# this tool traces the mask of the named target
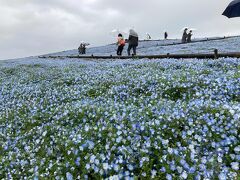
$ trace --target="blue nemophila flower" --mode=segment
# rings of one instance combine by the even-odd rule
[[[190,174],[194,174],[196,172],[196,168],[194,167],[190,167],[189,172]]]
[[[146,172],[142,172],[141,176],[142,175],[144,177],[148,176],[147,175]]]
[[[114,171],[118,172],[120,167],[119,166],[118,164],[114,164],[113,167]]]
[[[135,168],[130,164],[129,166],[128,164],[128,169],[131,171]]]
[[[154,178],[156,176],[157,172],[156,170],[152,170],[151,173],[151,178]]]
[[[236,160],[239,161],[240,161],[240,155],[236,155]]]
[[[240,152],[240,145],[236,147],[235,146],[234,150],[237,154],[238,153]]]
[[[66,179],[69,180],[73,180],[73,177],[71,173],[67,172],[66,175]]]
[[[231,165],[232,169],[236,170],[237,172],[239,169],[239,162],[232,162]]]
[[[198,174],[194,177],[194,180],[201,180],[201,176],[202,175]]]
[[[176,168],[175,164],[171,163],[170,166],[170,168],[173,172],[174,170],[175,172]]]
[[[90,164],[86,164],[85,167],[88,171],[91,167],[91,165]]]
[[[187,179],[188,175],[186,171],[182,171],[184,172],[181,174],[181,176],[183,179]]]
[[[166,178],[168,180],[172,180],[172,175],[168,174],[167,173]]]
[[[166,168],[164,167],[163,167],[159,170],[162,172],[166,172]]]
[[[223,161],[222,157],[220,156],[218,156],[217,159],[219,163],[222,163]]]
[[[80,162],[81,158],[79,157],[77,157],[76,161],[75,159],[75,164],[78,166],[80,166]]]
[[[104,170],[108,170],[109,168],[109,164],[107,163],[103,163],[103,168]]]

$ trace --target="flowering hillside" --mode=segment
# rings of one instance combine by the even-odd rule
[[[172,59],[156,60],[145,60],[89,61],[85,60],[69,59],[54,60],[46,59],[28,58],[28,59],[0,62],[0,179],[93,179],[107,178],[114,179],[154,178],[159,179],[239,179],[240,143],[240,60],[230,58],[215,60],[176,60]]]

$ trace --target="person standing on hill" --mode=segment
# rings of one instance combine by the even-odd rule
[[[121,56],[122,54],[123,48],[124,50],[125,43],[125,39],[124,39],[122,34],[118,34],[118,39],[117,43],[118,47],[117,51],[117,55]]]
[[[147,40],[151,40],[151,37],[149,33],[146,33],[147,37]]]
[[[192,31],[191,29],[187,35],[187,41],[188,43],[192,41],[191,39],[193,34],[192,35]]]
[[[91,45],[88,43],[84,43],[83,40],[78,48],[79,54],[86,54],[86,46]]]
[[[164,34],[164,38],[166,41],[168,37],[168,33],[166,31]]]
[[[128,55],[129,57],[131,53],[131,49],[133,49],[133,55],[136,55],[136,49],[138,45],[138,39],[139,41],[138,34],[132,29],[131,28],[129,32],[128,45],[129,43],[127,51],[128,53]]]
[[[187,41],[187,34],[188,36],[187,32],[188,28],[185,28],[182,36],[182,43],[186,43]]]
[[[82,42],[78,48],[78,50],[79,54],[83,54],[83,45]]]

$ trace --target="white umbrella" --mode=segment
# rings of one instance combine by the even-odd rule
[[[118,29],[113,29],[110,33],[111,35],[115,37],[119,34],[124,34],[122,35],[126,34],[127,34],[127,33]]]
[[[113,33],[117,33],[121,31],[118,29],[114,29],[110,32]]]
[[[193,28],[188,29],[191,31],[197,31],[197,29]]]
[[[115,35],[119,33],[120,31],[117,29],[113,29],[110,33],[111,35]]]
[[[117,29],[114,29],[108,33],[112,36],[115,37],[119,34],[119,30]]]
[[[186,29],[189,29],[189,27],[185,27],[180,30],[183,31]]]
[[[89,43],[87,43],[83,41],[79,42],[83,45],[88,46],[91,44]]]

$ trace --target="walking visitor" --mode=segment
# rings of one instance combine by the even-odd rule
[[[131,55],[136,55],[136,49],[138,45],[138,39],[139,41],[138,34],[132,29],[131,28],[129,32],[128,45],[129,43],[127,51],[128,52],[128,56],[130,56],[131,52],[131,49],[133,49],[133,54]]]

